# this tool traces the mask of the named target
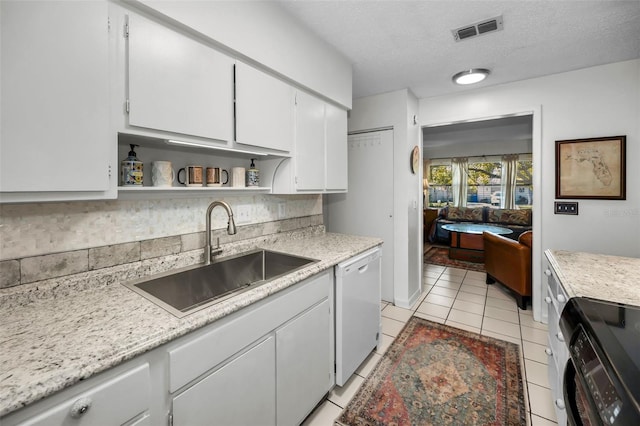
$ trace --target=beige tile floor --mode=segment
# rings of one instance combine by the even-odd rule
[[[406,323],[412,315],[518,344],[521,350],[528,424],[535,426],[556,425],[556,420],[547,375],[547,357],[545,353],[547,334],[547,325],[533,321],[532,310],[520,310],[512,297],[499,285],[485,285],[485,273],[425,264],[423,269],[424,285],[422,294],[411,309],[404,309],[382,302],[382,336],[380,345],[363,363],[344,387],[335,387],[328,397],[303,423],[308,426],[327,426],[333,423]]]

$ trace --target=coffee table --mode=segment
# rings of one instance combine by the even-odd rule
[[[450,232],[450,239],[449,258],[454,259],[480,263],[484,262],[484,247],[482,233],[487,232],[500,235],[507,235],[512,233],[513,231],[507,228],[491,225],[468,223],[456,223],[454,224],[446,224],[441,227]]]

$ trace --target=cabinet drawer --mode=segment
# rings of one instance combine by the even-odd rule
[[[169,388],[172,393],[233,355],[261,337],[269,333],[288,320],[320,301],[328,297],[332,281],[328,271],[288,288],[280,296],[276,295],[274,300],[248,307],[207,327],[198,336],[185,336],[180,345],[169,350]]]
[[[150,376],[149,365],[145,364],[109,379],[101,384],[82,392],[50,409],[19,424],[24,425],[52,426],[57,425],[121,425],[149,408],[150,402]]]

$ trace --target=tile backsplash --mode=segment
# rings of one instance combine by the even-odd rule
[[[192,199],[105,201],[28,204],[0,204],[0,288],[91,270],[198,249],[204,246],[205,211],[213,198],[196,198]],[[213,238],[219,237],[222,244],[229,242],[298,229],[307,226],[322,225],[322,195],[295,195],[289,196],[256,195],[252,196],[232,196],[214,199],[227,201],[233,209],[240,205],[250,205],[250,221],[238,225],[238,234],[232,237],[226,234],[227,215],[222,208],[214,209],[212,215]],[[285,217],[279,217],[279,206],[284,203]]]

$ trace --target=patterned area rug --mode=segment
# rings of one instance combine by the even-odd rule
[[[525,406],[520,364],[519,347],[514,344],[424,320],[413,316],[336,421],[335,425],[408,425],[525,425]]]
[[[450,259],[448,255],[448,248],[436,247],[431,247],[424,256],[424,263],[453,267],[470,270],[483,272],[485,271],[484,264],[464,261],[460,260]]]

